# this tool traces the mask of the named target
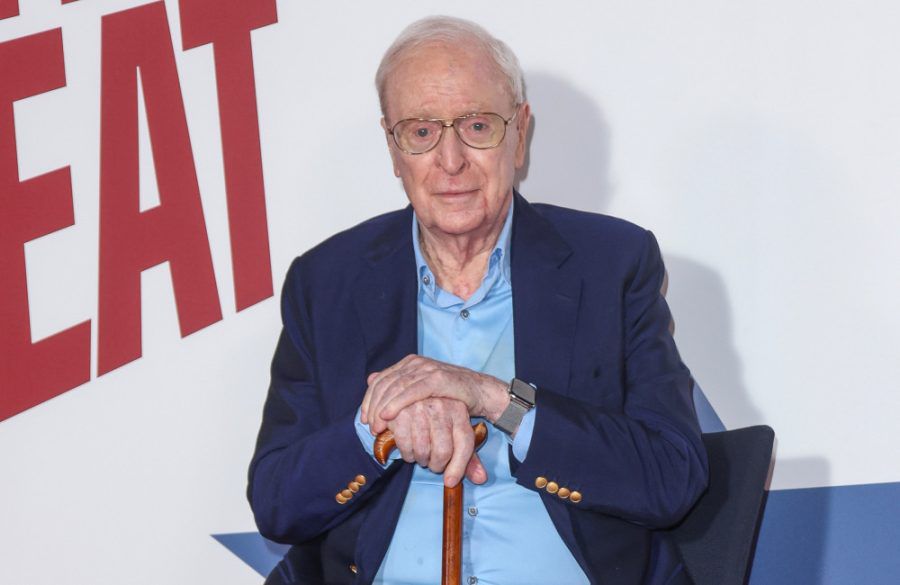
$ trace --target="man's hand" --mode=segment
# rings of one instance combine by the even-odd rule
[[[375,435],[390,427],[395,436],[396,445],[405,461],[415,461],[437,473],[444,472],[444,484],[452,488],[464,474],[474,483],[482,483],[487,480],[487,473],[474,451],[474,437],[469,416],[482,416],[493,422],[498,418],[509,403],[507,385],[499,379],[464,368],[416,355],[410,355],[383,371],[369,374],[368,387],[361,406],[361,419]]]
[[[394,365],[380,372],[371,373],[368,379],[368,387],[362,403],[361,418],[375,434],[379,433],[407,407],[428,398],[449,398],[463,403],[467,409],[468,415],[484,417],[492,422],[498,419],[509,402],[507,384],[494,377],[418,355],[409,355]]]
[[[481,484],[487,480],[487,473],[474,450],[474,434],[465,404],[455,400],[440,398],[429,398],[405,407],[387,426],[393,433],[396,447],[405,462],[414,462],[439,474],[444,473],[444,484],[448,487],[456,486],[464,474],[474,483]]]

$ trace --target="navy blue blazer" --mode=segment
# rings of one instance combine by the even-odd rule
[[[685,515],[707,485],[706,456],[691,398],[691,380],[669,332],[670,312],[659,291],[665,271],[652,233],[619,219],[529,202],[515,194],[511,250],[516,376],[537,385],[537,414],[528,456],[520,464],[510,455],[512,476],[526,489],[538,491],[556,529],[592,583],[658,585],[683,582],[678,553],[659,529],[673,525]],[[272,364],[272,378],[249,476],[248,497],[261,533],[269,539],[294,545],[270,578],[271,583],[371,583],[389,545],[414,468],[400,460],[384,470],[361,447],[352,421],[366,389],[366,376],[417,351],[417,282],[411,234],[412,209],[408,208],[375,218],[329,239],[293,261],[282,294],[283,328]],[[535,486],[538,476],[581,493],[581,500],[563,499]]]

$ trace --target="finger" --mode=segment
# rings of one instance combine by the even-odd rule
[[[448,463],[451,459],[454,449],[453,427],[450,414],[439,400],[430,399],[424,403],[431,419],[431,455],[428,467],[433,472],[439,474],[444,472]]]
[[[390,418],[385,418],[383,411],[384,405],[392,400],[397,395],[403,394],[409,386],[418,384],[425,375],[417,371],[398,370],[391,375],[378,382],[379,386],[369,404],[368,416],[369,422],[377,427],[385,426],[388,420],[393,420],[400,411],[393,413]],[[406,403],[407,407],[418,401],[411,401]]]
[[[367,424],[377,433],[387,427],[386,421],[377,415],[378,409],[378,404],[382,404],[384,394],[388,392],[397,379],[398,374],[398,370],[394,370],[390,372],[385,371],[376,376],[370,386],[364,399],[365,411]]]
[[[391,429],[394,435],[396,448],[404,461],[411,463],[415,461],[415,457],[413,445],[413,439],[411,435],[411,430],[412,426],[409,421],[409,417],[405,415],[399,418],[391,425]]]
[[[363,423],[368,424],[369,420],[368,412],[371,401],[374,388],[373,388],[375,377],[377,373],[374,373],[367,377],[367,388],[360,406],[361,420]]]
[[[367,377],[367,388],[360,407],[361,415],[361,420],[364,424],[368,424],[368,406],[371,395],[371,387],[374,381],[380,372],[376,371],[371,373]]]
[[[447,487],[453,487],[460,481],[467,468],[467,463],[473,454],[474,448],[474,434],[470,425],[468,416],[456,416],[452,428],[453,452],[444,472],[444,485]]]
[[[404,360],[401,361],[380,372],[374,373],[368,377],[369,383],[366,394],[363,401],[366,419],[370,425],[377,421],[377,405],[381,403],[384,395],[392,386],[399,376],[403,374]],[[382,428],[381,423],[375,426]]]
[[[381,402],[383,393],[387,390],[389,378],[380,378],[372,384],[366,408],[366,415],[368,423],[374,432],[378,433],[387,427],[387,422],[377,414],[378,410],[377,405]]]
[[[373,391],[367,406],[367,419],[378,428],[388,421],[393,419],[401,409],[397,409],[387,418],[382,415],[384,407],[388,402],[392,401],[394,396],[403,394],[407,388],[428,379],[446,365],[431,359],[412,354],[407,356],[390,368],[383,372],[373,380]],[[404,400],[404,408],[427,397],[427,392],[419,395],[413,400]]]
[[[362,401],[360,408],[360,419],[362,423],[368,425],[367,406],[368,392]]]
[[[383,396],[379,405],[378,415],[385,420],[391,420],[402,410],[411,404],[429,398],[443,398],[460,399],[453,391],[452,387],[444,386],[434,383],[430,374],[408,381],[401,391],[396,390],[389,395]]]
[[[411,432],[413,439],[413,446],[416,462],[423,467],[428,467],[431,456],[431,433],[430,422],[427,415],[421,405],[415,405],[412,409],[414,413],[412,418],[413,422]]]
[[[412,403],[430,397],[448,398],[460,401],[466,405],[469,414],[478,415],[480,410],[485,376],[474,371],[430,360],[409,364],[421,374],[418,382],[409,381],[403,391],[383,394],[379,402],[379,415],[385,420],[390,420],[401,410]]]
[[[413,355],[412,353],[394,364],[382,370],[371,372],[367,377],[367,390],[361,407],[362,411],[362,416],[364,422],[370,418],[369,413],[369,408],[373,394],[377,389],[379,382],[383,380],[388,376],[397,370],[405,366]]]
[[[473,453],[467,464],[465,473],[467,478],[473,483],[478,484],[482,484],[486,482],[488,478],[487,472],[477,453]]]

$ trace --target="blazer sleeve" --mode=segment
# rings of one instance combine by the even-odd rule
[[[310,539],[345,521],[376,491],[378,480],[387,472],[366,453],[357,436],[354,424],[355,405],[348,404],[345,413],[336,416],[326,409],[322,393],[330,391],[353,395],[354,390],[322,388],[317,377],[313,334],[308,304],[303,292],[302,258],[295,261],[288,273],[281,300],[283,326],[271,367],[271,379],[256,447],[249,471],[248,498],[260,531],[266,538],[283,543],[299,543]]]
[[[707,485],[707,459],[692,401],[692,382],[687,368],[682,364],[669,329],[671,314],[660,290],[665,273],[658,246],[651,232],[645,231],[642,248],[635,258],[622,292],[622,399],[613,405],[599,400],[580,400],[575,398],[610,392],[601,388],[574,388],[565,395],[548,388],[538,388],[533,434],[526,457],[514,471],[518,484],[543,492],[539,484],[550,480],[580,496],[564,500],[569,505],[618,517],[653,528],[666,527],[676,523],[687,513]]]

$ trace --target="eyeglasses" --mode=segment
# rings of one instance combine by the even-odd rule
[[[517,104],[514,114],[508,120],[495,113],[474,113],[458,117],[450,120],[413,118],[401,120],[395,124],[386,132],[392,136],[399,150],[411,155],[423,154],[431,150],[439,143],[444,129],[452,127],[461,141],[469,147],[482,150],[496,147],[504,140],[507,127],[517,116],[520,104]]]

